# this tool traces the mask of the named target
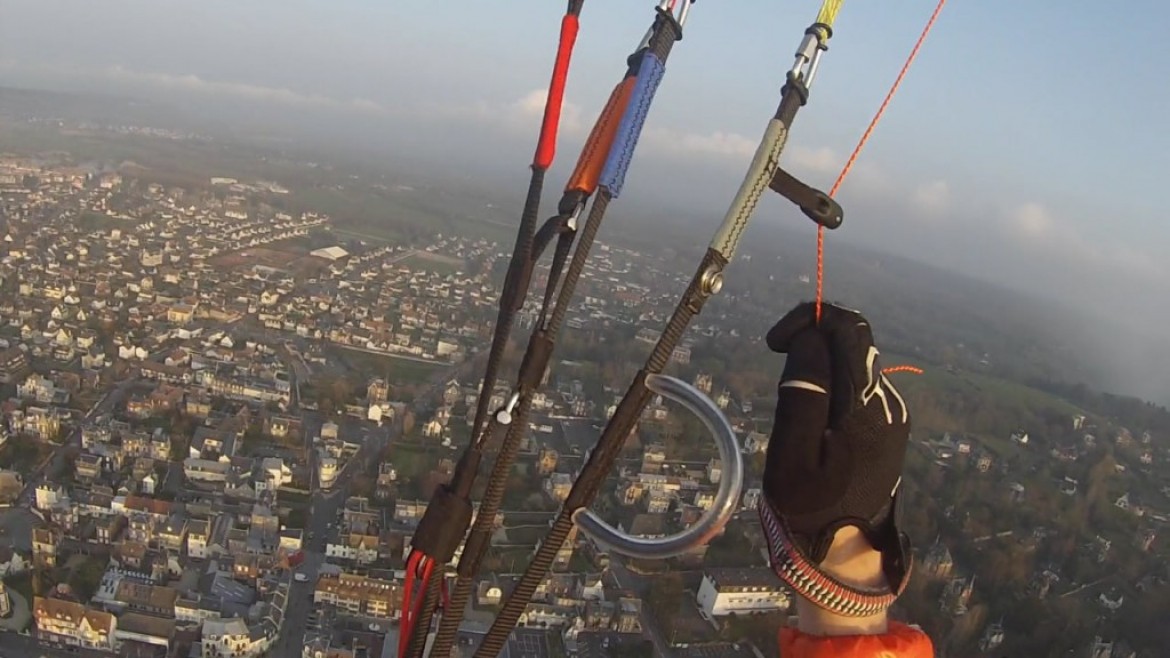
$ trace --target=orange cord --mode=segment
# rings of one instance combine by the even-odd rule
[[[882,374],[891,374],[904,372],[919,375],[924,374],[924,370],[915,366],[905,365],[900,365],[898,366],[886,367],[881,370]]]
[[[869,139],[903,80],[921,47],[945,4],[946,0],[939,0],[937,5],[894,82],[877,111],[852,152],[829,193],[829,197],[835,197],[839,188],[850,171],[861,151]],[[825,230],[824,226],[818,226],[817,239],[816,292],[815,318],[819,324],[823,297],[824,263],[824,248]]]

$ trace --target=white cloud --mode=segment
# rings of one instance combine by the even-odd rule
[[[0,60],[0,72],[47,74],[60,77],[96,79],[131,87],[148,87],[157,90],[239,98],[245,100],[295,106],[324,108],[346,110],[374,114],[387,113],[387,108],[373,100],[358,97],[347,99],[295,91],[289,88],[268,86],[235,81],[209,80],[194,74],[181,74],[143,71],[115,65],[99,69],[42,62],[29,62],[8,58]]]
[[[275,103],[287,105],[346,109],[370,113],[380,113],[386,111],[381,105],[371,100],[361,98],[341,99],[315,94],[300,93],[287,88],[266,86],[240,82],[208,80],[193,74],[178,74],[138,71],[119,66],[111,66],[100,72],[103,76],[115,82],[144,84],[158,88],[193,93],[228,96],[254,101]]]
[[[844,162],[843,158],[832,149],[827,147],[813,148],[798,145],[787,148],[782,158],[782,163],[785,169],[814,173],[829,173],[838,171]]]
[[[1049,210],[1042,204],[1035,202],[1028,202],[1009,210],[1007,218],[1009,231],[1015,234],[1031,238],[1038,238],[1047,236],[1054,230],[1055,222]]]
[[[935,217],[943,213],[949,208],[951,193],[949,184],[944,180],[938,180],[918,185],[911,194],[912,203],[924,216]]]
[[[534,89],[515,101],[507,108],[515,117],[529,121],[529,125],[539,126],[544,114],[548,93],[548,89]],[[565,99],[562,103],[560,119],[560,130],[569,133],[575,134],[584,128],[581,107]]]
[[[641,147],[661,155],[680,156],[692,156],[704,158],[723,158],[750,159],[759,143],[737,133],[718,131],[705,134],[682,131],[656,126],[646,126],[640,139]]]
[[[436,118],[463,123],[471,123],[488,126],[514,134],[531,134],[538,131],[542,120],[548,89],[534,89],[511,101],[501,102],[478,100],[466,104],[428,105],[420,106],[417,111],[421,118]],[[583,134],[585,129],[582,108],[566,98],[562,103],[559,131],[562,135],[573,136]]]

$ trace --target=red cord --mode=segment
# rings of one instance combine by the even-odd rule
[[[408,557],[406,565],[403,593],[403,601],[400,625],[398,654],[400,658],[405,658],[412,633],[414,620],[411,603],[414,582],[418,565],[424,556],[422,552],[412,549]]]
[[[434,565],[434,560],[426,556],[421,564],[422,572],[420,579],[420,586],[418,595],[411,616],[411,629],[412,633],[416,630],[414,626],[422,612],[423,607],[426,599],[426,593],[429,589]],[[423,629],[422,632],[426,633],[428,629]]]
[[[829,196],[834,197],[873,132],[903,80],[926,38],[945,4],[946,0],[939,1],[889,91],[852,152],[830,191]],[[816,295],[815,313],[817,322],[820,322],[823,296],[824,262],[824,246],[825,228],[819,225],[817,236]]]
[[[562,20],[558,49],[548,92],[537,149],[534,156],[533,167],[547,169],[555,158],[556,141],[570,62],[579,27],[578,16],[568,13]]]
[[[421,615],[435,564],[434,560],[420,551],[412,550],[407,561],[403,595],[403,601],[399,637],[399,647],[398,652],[399,658],[406,658],[416,622]],[[414,582],[417,578],[419,582],[417,599],[412,600],[414,592]]]

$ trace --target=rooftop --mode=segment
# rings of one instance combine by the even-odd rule
[[[719,590],[746,588],[782,589],[781,581],[769,569],[762,568],[709,568],[704,571],[704,575],[712,580]]]

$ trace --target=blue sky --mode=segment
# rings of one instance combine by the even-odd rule
[[[1161,124],[1170,113],[1170,41],[1162,34],[1170,19],[1170,4],[1061,1],[951,0],[841,197],[848,213],[837,239],[856,241],[1076,304],[1141,335],[1135,344],[1168,345],[1159,327],[1170,325],[1170,228],[1160,207],[1161,178],[1170,168],[1170,133]],[[457,4],[418,0],[288,0],[80,3],[63,0],[0,0],[0,83],[116,91],[186,102],[252,104],[258,114],[297,114],[362,130],[366,140],[405,158],[426,154],[450,158],[452,170],[494,167],[511,175],[519,199],[565,3],[557,0],[516,0]],[[716,216],[726,204],[774,107],[790,57],[819,3],[703,0],[695,4],[684,40],[677,45],[628,180],[628,203],[677,205]],[[785,164],[826,188],[880,101],[934,6],[934,0],[846,1],[808,107],[799,115]],[[569,86],[558,178],[571,158],[653,13],[651,0],[586,0]],[[759,221],[790,221],[807,233],[807,225],[776,200],[760,208]]]

